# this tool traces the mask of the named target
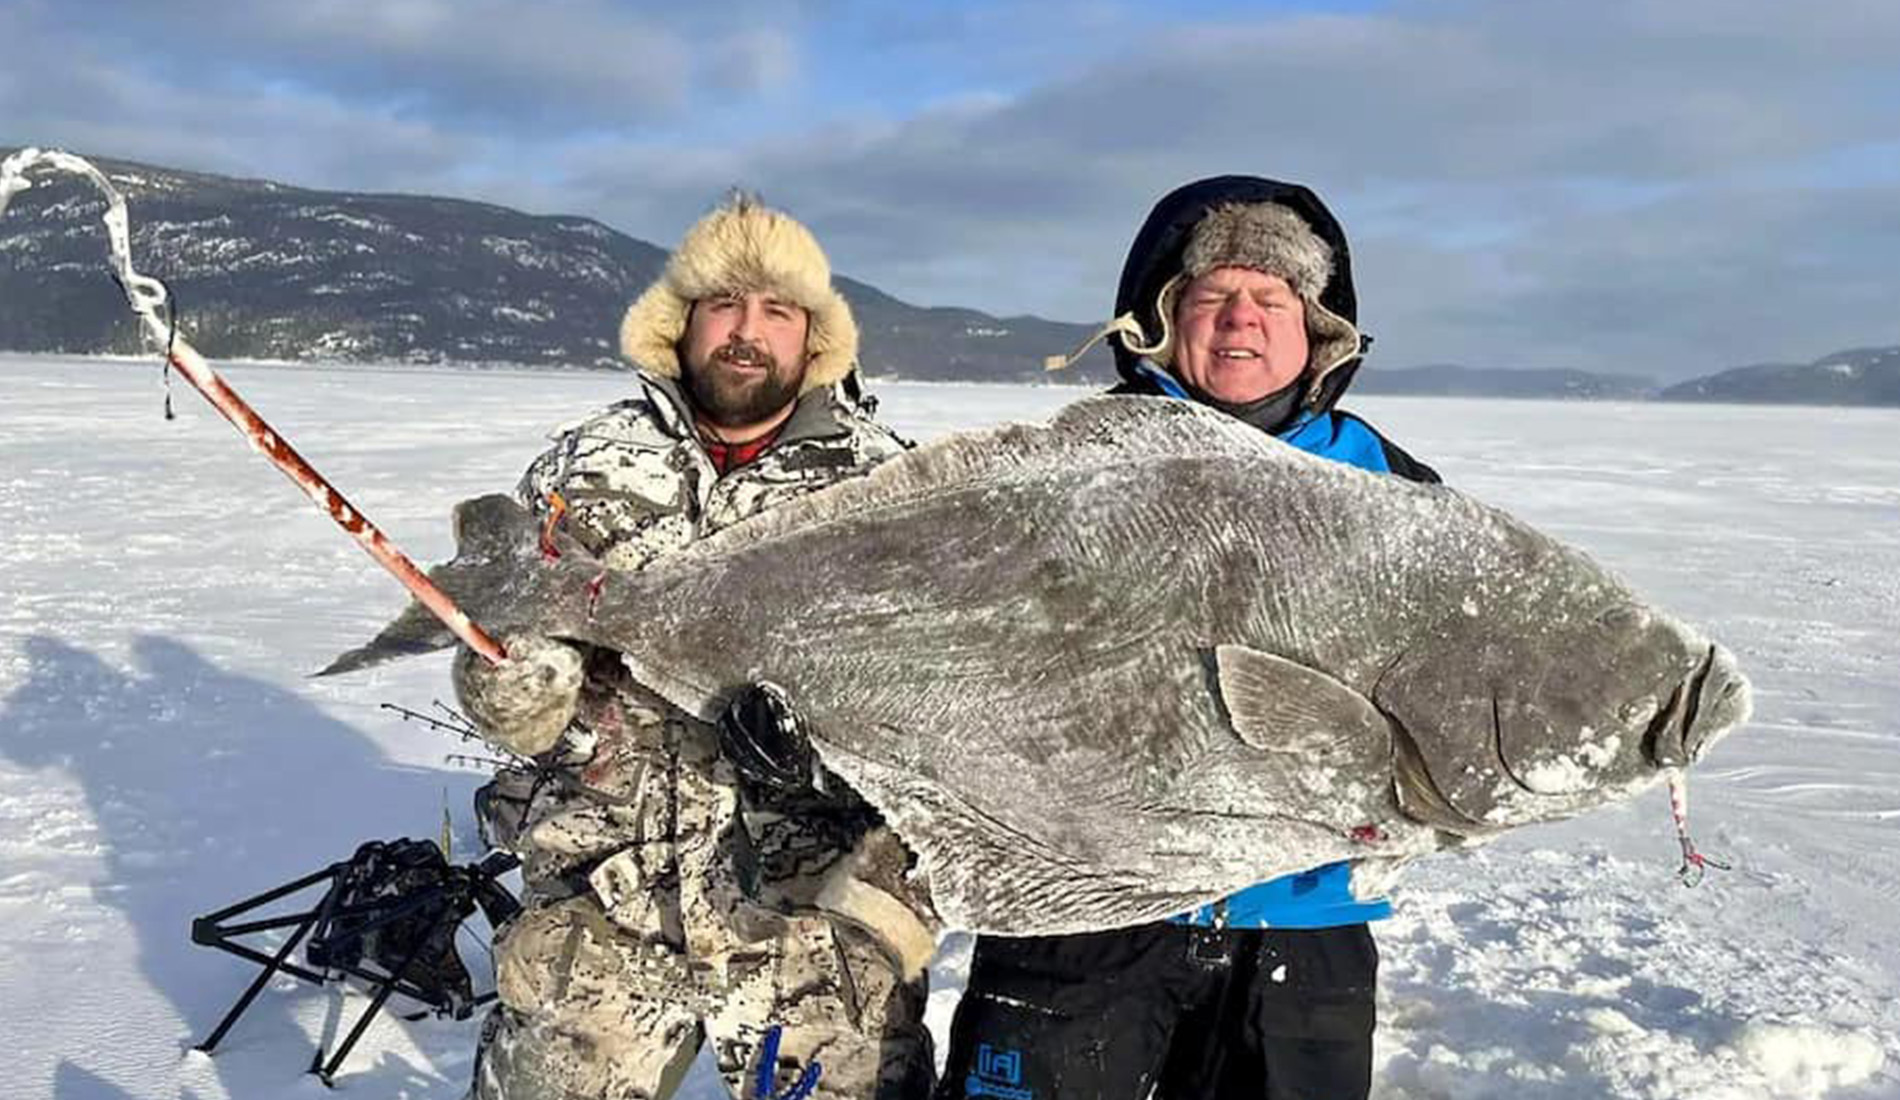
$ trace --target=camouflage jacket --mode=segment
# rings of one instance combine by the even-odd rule
[[[780,911],[826,908],[842,877],[881,879],[883,894],[904,893],[901,849],[885,830],[867,847],[864,840],[876,817],[858,803],[793,803],[742,796],[730,767],[719,757],[715,732],[631,681],[610,653],[591,653],[576,724],[534,770],[502,774],[483,814],[494,840],[521,855],[530,897],[541,902],[592,892],[614,923],[626,931],[713,953],[723,915],[741,893]],[[636,569],[761,511],[859,474],[905,448],[899,438],[827,388],[803,396],[776,443],[753,462],[720,475],[700,444],[690,410],[675,382],[641,375],[642,392],[555,432],[552,446],[530,465],[517,492],[545,520],[557,492],[566,509],[559,522],[594,554],[616,569]]]
[[[545,516],[551,493],[558,491],[566,502],[569,531],[613,569],[632,570],[775,505],[856,475],[904,449],[898,437],[828,389],[815,390],[802,397],[775,444],[756,460],[721,477],[701,445],[687,403],[674,381],[641,375],[644,392],[556,432],[553,446],[533,462],[516,490],[525,503]]]

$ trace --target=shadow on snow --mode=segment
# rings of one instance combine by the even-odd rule
[[[140,968],[191,1029],[180,1049],[203,1039],[257,970],[248,963],[189,943],[190,920],[349,856],[362,840],[432,835],[446,785],[452,806],[464,806],[477,777],[391,764],[372,740],[282,686],[225,672],[175,639],[147,635],[133,640],[134,673],[128,674],[90,653],[44,635],[24,640],[29,676],[0,706],[0,756],[26,769],[58,768],[80,785],[101,837],[103,868],[96,899],[122,911],[134,934]],[[474,1024],[398,1025],[380,1020],[344,1066],[338,1083],[358,1084],[370,1094],[459,1095],[473,1043]],[[312,1041],[297,1016],[336,1019],[335,1010],[294,1012],[311,997],[335,997],[300,984],[294,994],[269,987],[222,1042],[212,1066],[234,1095],[245,1095],[267,1080],[284,1086],[297,1079],[312,1052]],[[430,1084],[429,1074],[377,1047],[378,1030],[408,1025],[412,1038],[443,1048],[433,1067],[447,1079]],[[70,1059],[56,1071],[56,1100],[116,1100],[127,1095]],[[343,1013],[351,1021],[365,1001],[354,996]],[[154,1076],[172,1078],[178,1066],[152,1067]]]

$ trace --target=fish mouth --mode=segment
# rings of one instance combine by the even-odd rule
[[[1642,742],[1645,755],[1657,768],[1682,768],[1698,757],[1709,739],[1708,723],[1699,723],[1711,682],[1717,670],[1719,646],[1710,645],[1689,675],[1681,681],[1645,731]],[[1729,675],[1722,677],[1718,685],[1718,693],[1724,695],[1742,681],[1733,675],[1732,661],[1727,663]]]
[[[1695,689],[1696,705],[1687,717],[1680,736],[1683,751],[1689,763],[1701,759],[1714,742],[1746,721],[1752,712],[1751,686],[1737,666],[1732,655],[1719,645],[1712,645]]]

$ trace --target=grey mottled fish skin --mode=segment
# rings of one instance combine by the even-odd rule
[[[463,505],[464,552],[437,575],[475,617],[619,649],[635,677],[687,710],[710,719],[733,687],[766,678],[789,689],[825,762],[878,806],[916,851],[948,925],[1007,934],[1048,934],[1119,926],[1171,915],[1265,878],[1339,859],[1403,858],[1626,797],[1695,758],[1748,715],[1748,688],[1726,652],[1642,601],[1588,558],[1465,496],[1312,458],[1210,409],[1158,399],[1097,397],[1073,405],[1047,426],[1012,426],[950,438],[716,535],[637,574],[609,574],[590,616],[584,586],[597,572],[585,562],[540,565],[527,516],[502,497]],[[358,666],[427,644],[412,613],[351,659]]]

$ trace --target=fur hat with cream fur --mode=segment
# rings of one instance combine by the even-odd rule
[[[692,304],[702,298],[757,291],[777,294],[807,310],[809,319],[806,372],[801,393],[844,380],[856,363],[859,333],[848,304],[832,285],[828,259],[809,230],[787,214],[765,206],[753,195],[737,193],[693,226],[670,257],[660,278],[629,307],[620,325],[620,350],[633,364],[661,377],[679,378],[681,369],[677,346],[685,331]]]

